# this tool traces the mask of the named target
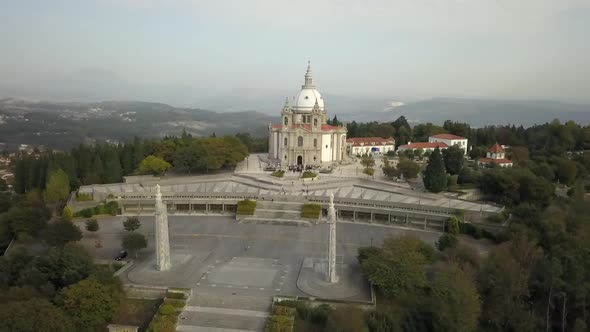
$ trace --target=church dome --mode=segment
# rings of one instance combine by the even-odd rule
[[[317,102],[319,109],[323,111],[324,109],[324,102],[322,96],[313,84],[311,70],[309,62],[308,67],[305,76],[305,84],[301,88],[301,90],[295,99],[292,107],[294,111],[311,112]]]
[[[309,89],[311,88],[302,88],[295,100],[293,107],[294,110],[299,111],[312,111],[313,108],[317,100],[320,111],[324,109],[324,103],[321,94],[315,88]]]

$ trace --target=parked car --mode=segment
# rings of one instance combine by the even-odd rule
[[[122,250],[115,256],[114,260],[119,261],[123,260],[124,259],[128,256],[128,252],[126,250]]]

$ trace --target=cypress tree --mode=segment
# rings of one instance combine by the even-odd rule
[[[447,184],[447,177],[442,156],[440,151],[438,147],[432,152],[429,158],[427,167],[424,172],[424,177],[423,179],[424,185],[429,191],[434,192],[438,192],[446,190]]]
[[[122,169],[120,161],[119,156],[113,147],[107,147],[105,155],[104,183],[111,183],[120,182],[122,177]]]

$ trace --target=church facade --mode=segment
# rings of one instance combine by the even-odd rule
[[[324,99],[313,84],[311,69],[309,63],[305,77],[305,82],[297,96],[291,102],[287,99],[281,113],[281,123],[269,125],[269,159],[280,162],[282,166],[301,165],[325,165],[341,161],[345,158],[346,148],[346,127],[327,125],[328,116],[324,108]]]

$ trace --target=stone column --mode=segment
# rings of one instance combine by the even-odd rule
[[[334,283],[338,282],[338,277],[336,271],[336,211],[334,207],[333,197],[334,198],[333,193],[330,193],[330,205],[328,211],[329,236],[328,251],[328,257],[327,282]]]
[[[169,234],[167,214],[167,206],[162,201],[162,196],[160,191],[160,187],[157,183],[156,188],[155,216],[156,226],[156,269],[160,271],[166,271],[171,268]]]

